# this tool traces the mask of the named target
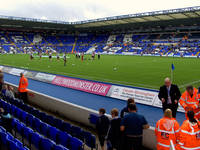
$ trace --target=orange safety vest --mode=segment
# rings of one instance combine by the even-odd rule
[[[187,91],[184,92],[181,97],[179,101],[180,105],[185,109],[185,113],[187,114],[186,107],[189,107],[191,111],[192,110],[193,110],[195,114],[195,118],[200,119],[200,108],[198,108],[199,103],[200,99],[200,94],[198,94],[198,91],[195,87],[194,90],[193,97],[190,96]],[[187,116],[186,117],[187,119]]]
[[[155,134],[157,138],[157,150],[170,150],[170,140],[172,140],[173,144],[174,142],[175,147],[178,142],[179,138],[179,134],[180,128],[178,122],[174,119],[172,119],[164,117],[164,118],[161,119],[157,122],[155,130]]]
[[[190,120],[186,120],[185,122],[184,120],[182,127],[181,125],[180,136],[180,140],[179,142],[180,150],[200,150],[200,129],[198,124],[200,123],[193,124],[188,121]]]
[[[27,77],[26,79],[23,75],[20,79],[19,84],[18,91],[21,92],[27,92],[28,90],[27,91],[28,83]]]

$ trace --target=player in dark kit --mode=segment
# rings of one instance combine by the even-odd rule
[[[100,59],[100,52],[98,52],[98,59]]]
[[[52,52],[49,52],[49,61],[52,61]]]
[[[67,59],[66,58],[66,53],[64,53],[63,58],[64,62],[64,66],[66,66]]]

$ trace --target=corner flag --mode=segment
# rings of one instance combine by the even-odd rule
[[[175,69],[175,67],[173,63],[171,65],[171,81],[173,81],[173,72]]]
[[[171,67],[173,72],[174,69],[175,71],[175,67],[173,63],[172,63]]]

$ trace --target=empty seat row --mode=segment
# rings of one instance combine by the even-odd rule
[[[41,134],[49,138],[55,142],[57,143],[58,141],[58,135],[62,132],[67,132],[66,134],[69,136],[65,136],[63,137],[68,137],[72,135],[67,134],[70,130],[70,133],[73,132],[72,136],[77,137],[83,140],[87,146],[91,148],[91,149],[96,148],[96,140],[95,136],[88,132],[81,130],[81,128],[75,126],[71,126],[69,123],[65,122],[62,121],[62,124],[60,124],[60,127],[62,130],[56,128],[46,123],[39,119],[40,118],[35,117],[27,112],[24,111],[6,102],[2,100],[0,101],[0,105],[14,116],[24,123],[28,126],[29,126],[36,131]],[[25,105],[31,108],[33,108],[25,104],[16,101],[17,103],[24,107]],[[31,110],[35,112],[35,109],[29,109],[29,111]],[[46,113],[41,112],[41,114],[45,114]],[[69,146],[69,144],[67,145],[65,144],[64,146]],[[78,142],[81,143],[81,142],[82,141]]]
[[[17,139],[14,138],[10,133],[6,132],[6,130],[2,127],[0,125],[0,149],[3,150],[29,150],[28,148],[23,146],[22,142],[21,142]]]

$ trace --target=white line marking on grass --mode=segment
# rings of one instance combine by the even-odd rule
[[[200,83],[200,80],[195,80],[197,81],[188,82],[190,83],[183,84],[178,87],[183,88],[189,85],[194,84]]]

